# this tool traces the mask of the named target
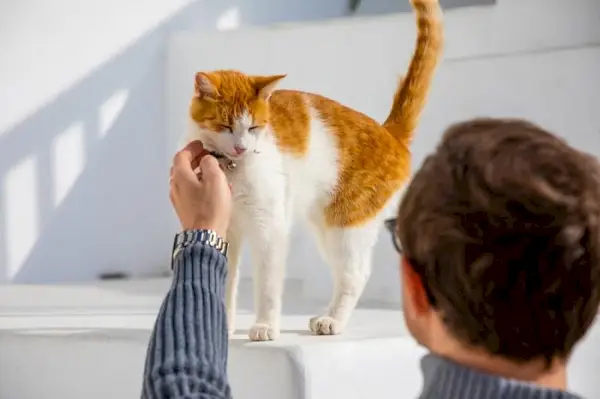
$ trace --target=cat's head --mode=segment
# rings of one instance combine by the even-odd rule
[[[277,84],[286,75],[264,76],[249,76],[237,71],[226,70],[207,72],[198,72],[195,76],[195,93],[190,106],[190,116],[198,137],[204,144],[207,149],[221,154],[233,160],[238,160],[248,154],[258,150],[257,145],[263,132],[269,121],[269,99]]]

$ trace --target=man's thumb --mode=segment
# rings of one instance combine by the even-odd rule
[[[216,177],[222,174],[224,172],[220,168],[218,162],[216,158],[210,155],[205,155],[201,160],[199,166],[202,173],[203,178],[211,178]]]

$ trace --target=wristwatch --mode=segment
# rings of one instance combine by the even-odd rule
[[[223,254],[226,258],[228,249],[228,243],[213,230],[205,229],[195,229],[191,230],[185,230],[175,235],[172,252],[171,269],[173,268],[173,262],[178,254],[187,247],[196,243],[201,243],[212,247]]]

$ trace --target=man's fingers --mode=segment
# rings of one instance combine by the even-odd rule
[[[204,179],[212,177],[216,174],[224,174],[220,167],[220,165],[216,158],[210,155],[208,155],[203,157],[200,161],[200,169],[202,173],[202,178]]]
[[[203,154],[207,153],[209,152],[204,149],[202,142],[198,140],[194,140],[187,144],[180,152],[183,153],[190,154],[190,159],[193,159]]]
[[[192,160],[191,165],[192,169],[194,170],[199,167],[201,159],[206,155],[209,153],[207,152],[205,152],[200,155],[196,157]]]
[[[190,171],[194,169],[198,166],[200,159],[208,153],[204,148],[201,142],[196,140],[189,143],[181,150],[175,155],[173,162],[173,166],[178,169],[180,168],[184,170],[189,169]]]

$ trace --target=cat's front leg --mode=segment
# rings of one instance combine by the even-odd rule
[[[283,211],[273,210],[267,215],[266,213],[258,217],[252,231],[248,236],[251,246],[253,258],[254,302],[256,314],[256,321],[249,331],[249,338],[254,341],[276,340],[280,332],[280,322],[285,271],[285,263],[287,255],[288,241],[290,227]]]
[[[241,257],[241,253],[243,241],[242,225],[236,218],[232,217],[230,225],[227,231],[226,237],[229,244],[228,253],[228,271],[226,283],[225,299],[227,314],[228,334],[230,338],[235,332],[235,321],[237,309],[237,296],[239,281],[239,273],[238,273]]]

